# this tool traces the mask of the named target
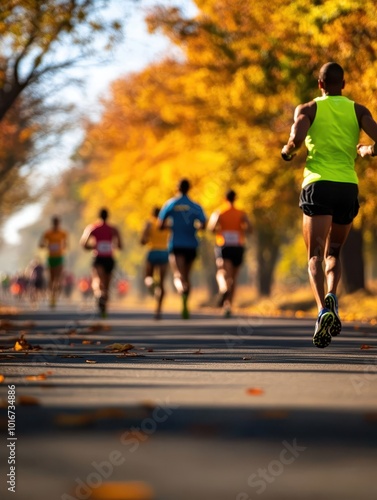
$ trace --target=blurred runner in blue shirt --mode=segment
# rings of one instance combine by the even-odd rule
[[[159,228],[169,227],[171,231],[169,246],[169,259],[172,269],[174,277],[174,284],[177,290],[182,296],[182,319],[189,319],[188,303],[187,305],[190,290],[190,274],[192,266],[197,255],[197,248],[199,243],[197,237],[197,231],[204,228],[206,223],[206,218],[202,207],[198,204],[193,202],[187,195],[191,185],[187,179],[184,179],[179,182],[177,196],[167,201],[159,213]]]

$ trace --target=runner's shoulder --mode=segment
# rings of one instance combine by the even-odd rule
[[[303,115],[307,116],[309,119],[311,123],[312,123],[315,117],[317,108],[317,104],[315,100],[313,100],[308,102],[298,105],[295,110],[295,118],[297,119],[298,116]]]

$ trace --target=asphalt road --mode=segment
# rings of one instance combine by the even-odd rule
[[[0,325],[0,372],[5,378],[0,387],[1,411],[0,485],[1,497],[23,500],[69,500],[74,499],[129,500],[246,500],[253,498],[288,500],[373,500],[377,494],[377,328],[362,324],[345,324],[341,335],[325,350],[315,348],[311,341],[314,320],[265,318],[241,316],[225,320],[216,314],[196,314],[186,322],[172,312],[156,323],[148,311],[114,310],[107,320],[98,320],[92,312],[72,305],[65,305],[52,312],[47,310],[27,311],[15,317],[2,317]],[[15,425],[8,415],[8,387],[15,385]],[[15,478],[15,493],[9,491]],[[17,340],[19,351],[14,350]]]

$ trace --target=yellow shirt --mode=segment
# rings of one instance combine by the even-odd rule
[[[158,219],[153,218],[148,222],[150,222],[149,237],[147,245],[150,250],[167,250],[168,248],[169,235],[170,233],[169,229],[162,229],[162,230],[157,227]]]
[[[55,230],[52,229],[45,232],[43,236],[43,240],[47,245],[48,252],[50,257],[59,257],[63,256],[66,247],[67,237],[67,233],[61,229]]]

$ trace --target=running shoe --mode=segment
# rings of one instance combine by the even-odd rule
[[[225,308],[224,310],[223,317],[226,318],[231,318],[232,315],[231,310],[230,308]]]
[[[342,327],[338,312],[338,301],[336,295],[332,293],[328,293],[325,298],[325,304],[326,308],[330,310],[333,314],[334,316],[334,320],[329,330],[332,336],[336,336],[340,334]]]
[[[329,309],[323,308],[320,312],[317,319],[316,323],[315,330],[313,337],[313,343],[316,347],[320,348],[324,348],[328,346],[331,342],[331,336],[330,329],[333,323],[334,319],[334,315]]]
[[[182,319],[189,319],[190,316],[188,308],[188,295],[187,293],[183,293],[182,296]]]

